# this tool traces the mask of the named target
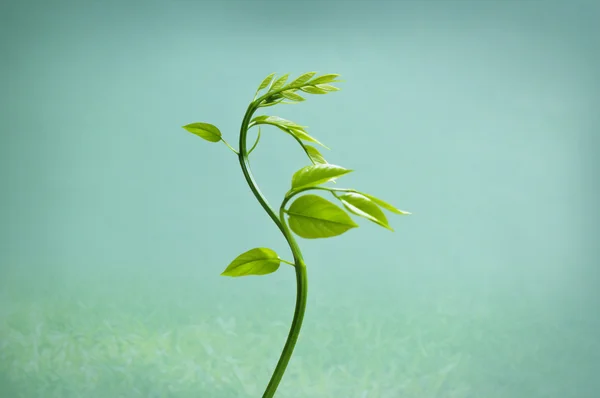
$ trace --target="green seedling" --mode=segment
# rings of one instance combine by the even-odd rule
[[[259,86],[244,116],[240,131],[238,151],[225,141],[219,129],[214,125],[202,122],[185,125],[184,129],[210,142],[222,142],[237,155],[244,177],[256,198],[284,236],[291,250],[293,261],[284,260],[272,249],[261,247],[252,249],[238,256],[227,266],[221,275],[233,277],[271,274],[279,269],[281,262],[295,267],[297,286],[297,295],[294,315],[290,331],[279,360],[262,398],[273,397],[287,367],[299,335],[305,311],[307,296],[307,274],[305,261],[293,233],[305,239],[327,238],[340,235],[358,226],[348,213],[365,218],[393,232],[382,209],[401,215],[409,214],[374,196],[352,189],[327,187],[323,185],[350,173],[350,169],[328,163],[315,145],[330,149],[306,132],[306,127],[276,116],[254,115],[258,109],[276,105],[297,103],[306,100],[301,94],[326,94],[340,90],[331,84],[339,82],[337,74],[327,74],[315,77],[316,72],[307,72],[288,83],[288,74],[276,78],[274,73],[266,77]],[[249,157],[261,138],[260,125],[268,125],[276,127],[296,140],[312,164],[298,170],[292,177],[291,188],[285,195],[277,214],[269,204],[257,185],[250,170]],[[327,192],[341,203],[341,207],[316,194],[308,194],[309,190]],[[247,148],[247,131],[256,126],[258,130],[256,139],[251,148]]]

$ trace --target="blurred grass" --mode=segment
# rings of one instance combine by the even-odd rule
[[[4,289],[0,306],[0,392],[2,397],[92,397],[193,397],[230,398],[259,397],[272,372],[287,333],[292,309],[286,301],[280,311],[268,306],[260,317],[251,308],[252,299],[230,304],[237,312],[224,311],[222,306],[203,303],[175,294],[166,297],[151,289],[145,294],[104,295],[90,290],[86,293],[20,294],[18,289]],[[295,353],[278,393],[279,398],[346,398],[591,397],[583,386],[600,359],[598,338],[572,325],[561,325],[548,316],[531,317],[534,312],[523,303],[517,306],[504,307],[458,302],[453,296],[427,306],[394,306],[339,304],[323,298],[309,302],[309,314]]]

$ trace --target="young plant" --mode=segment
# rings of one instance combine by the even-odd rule
[[[315,77],[316,72],[307,72],[288,83],[288,74],[276,78],[274,73],[266,77],[259,86],[244,116],[240,130],[239,147],[237,151],[224,140],[219,129],[211,124],[200,122],[182,126],[186,130],[210,142],[222,142],[237,155],[246,181],[258,201],[284,236],[291,250],[293,261],[284,260],[272,249],[261,247],[252,249],[240,255],[231,262],[221,275],[235,277],[250,275],[263,275],[276,272],[282,262],[295,267],[297,286],[297,295],[294,315],[288,337],[277,365],[262,398],[273,397],[282,378],[298,338],[305,311],[307,295],[307,277],[306,266],[302,253],[292,232],[305,239],[327,238],[340,235],[358,226],[342,208],[318,195],[305,193],[312,191],[328,192],[350,213],[367,219],[393,232],[382,209],[401,215],[409,214],[372,195],[352,189],[327,187],[322,184],[332,182],[353,170],[328,163],[314,144],[330,149],[308,134],[305,127],[277,116],[253,115],[258,109],[281,104],[297,103],[306,100],[301,94],[327,94],[340,89],[330,84],[338,81],[338,74],[326,74]],[[312,164],[298,170],[292,177],[290,190],[286,193],[277,213],[271,207],[257,185],[250,170],[249,156],[259,143],[261,125],[274,126],[292,137],[306,154]],[[247,145],[248,130],[253,127],[258,127],[257,138],[248,151]],[[291,200],[296,199],[287,207]]]

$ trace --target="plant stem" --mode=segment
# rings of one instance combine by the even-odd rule
[[[221,141],[232,151],[237,155],[239,155],[238,151],[237,151],[228,143],[227,142],[225,139],[221,138]]]
[[[289,332],[288,336],[279,360],[263,395],[263,398],[272,398],[275,393],[284,374],[292,354],[299,335],[305,311],[307,295],[307,278],[306,267],[299,247],[287,225],[284,219],[283,205],[280,209],[279,218],[270,206],[258,187],[251,173],[246,145],[246,138],[249,125],[252,116],[257,109],[260,103],[264,98],[263,96],[249,105],[241,125],[239,147],[239,161],[245,178],[251,190],[263,208],[280,230],[284,236],[293,254],[296,274],[297,290],[296,302],[293,320]]]
[[[255,142],[251,148],[248,152],[248,155],[251,154],[254,149],[255,149],[259,142],[261,137],[261,135],[260,126],[258,129],[257,137]]]
[[[296,265],[292,262],[290,262],[284,259],[279,258],[280,261],[286,264],[293,266],[294,266]]]

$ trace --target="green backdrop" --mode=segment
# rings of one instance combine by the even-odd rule
[[[409,217],[390,217],[395,234],[365,221],[343,236],[325,240],[300,240],[308,266],[309,298],[305,326],[277,397],[433,398],[438,397],[596,397],[600,386],[598,205],[598,154],[600,42],[600,6],[594,1],[315,1],[3,2],[0,6],[0,185],[0,391],[7,397],[259,397],[268,380],[286,336],[295,297],[294,272],[288,266],[269,276],[232,279],[218,276],[235,256],[255,246],[271,247],[287,257],[285,241],[249,191],[235,157],[222,145],[212,145],[181,129],[184,124],[200,121],[216,124],[235,147],[241,118],[260,81],[270,72],[298,74],[311,71],[342,74],[341,92],[266,110],[304,125],[333,150],[325,154],[329,161],[355,170],[342,183],[378,196],[414,214]],[[293,172],[307,163],[296,142],[274,129],[266,129],[251,162],[257,181],[272,204],[281,201]]]

